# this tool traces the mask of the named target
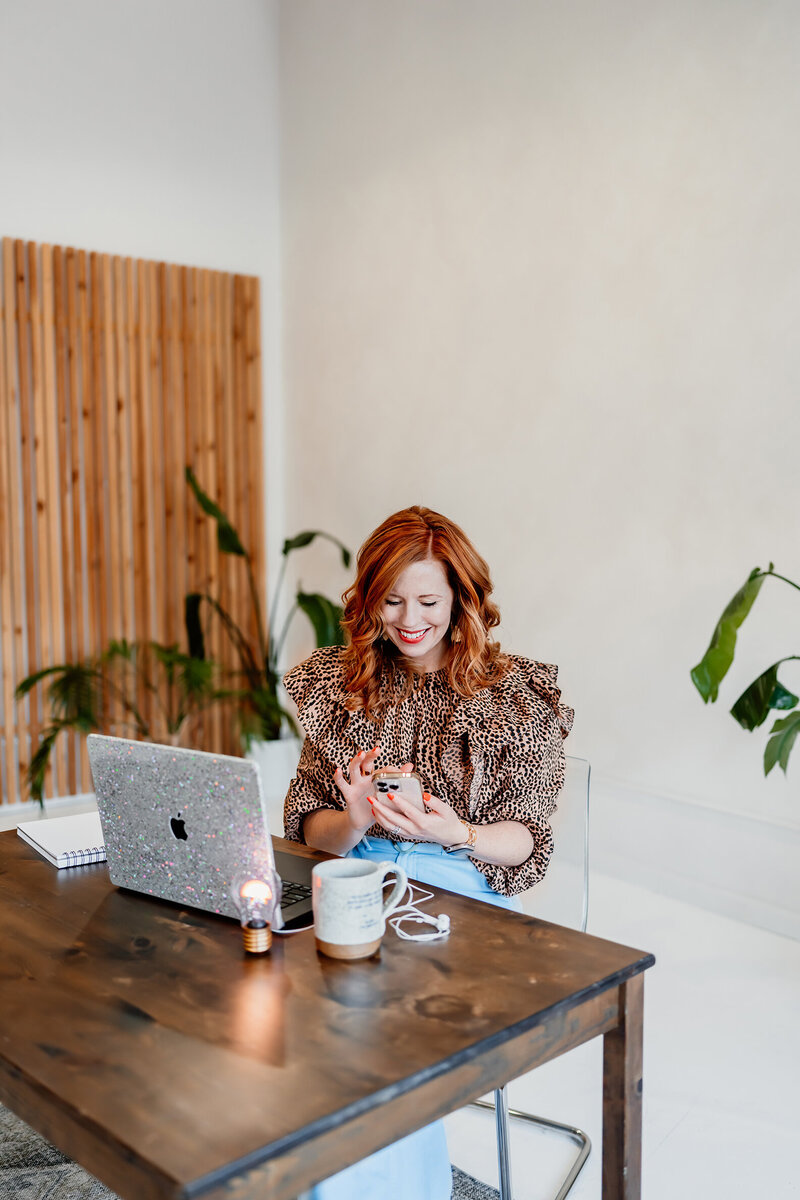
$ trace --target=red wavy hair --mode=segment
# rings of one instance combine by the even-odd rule
[[[417,670],[403,658],[391,642],[382,638],[384,627],[380,609],[401,573],[414,563],[432,558],[442,563],[454,594],[445,665],[451,687],[459,694],[468,698],[504,675],[511,664],[489,633],[500,621],[499,608],[491,601],[492,585],[488,567],[459,526],[441,514],[419,505],[392,514],[372,533],[358,552],[356,580],[343,594],[344,610],[343,623],[349,642],[344,658],[346,688],[353,695],[352,708],[363,708],[367,715],[410,692]],[[394,676],[393,665],[405,671],[405,686],[400,695],[387,689]]]

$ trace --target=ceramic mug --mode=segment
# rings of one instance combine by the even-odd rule
[[[376,863],[365,860],[343,858],[328,860],[316,865],[312,872],[312,901],[317,949],[329,957],[341,959],[355,959],[367,957],[378,950],[384,932],[386,916],[399,906],[407,888],[407,874],[402,868],[391,862]],[[383,883],[386,875],[396,875],[396,882],[388,899],[384,899]]]

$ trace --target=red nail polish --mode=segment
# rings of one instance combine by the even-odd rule
[[[424,790],[423,795],[423,800],[427,802],[431,797],[429,792],[425,791]]]
[[[391,791],[387,791],[387,798],[391,799],[392,801],[395,797],[395,794]]]

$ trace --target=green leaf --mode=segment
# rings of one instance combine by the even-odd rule
[[[285,556],[294,550],[310,545],[318,534],[314,531],[307,531],[297,535],[293,538],[285,540],[282,549],[282,554]]]
[[[290,715],[280,704],[275,690],[264,687],[251,690],[247,697],[248,703],[241,709],[240,722],[243,739],[247,747],[253,739],[274,740],[279,738],[282,726],[285,720],[293,729],[297,729]]]
[[[213,661],[200,659],[189,656],[182,656],[179,664],[182,686],[187,697],[198,701],[211,695],[215,665]]]
[[[201,488],[191,468],[187,466],[185,472],[186,479],[203,511],[217,521],[217,538],[218,546],[221,552],[247,558],[247,554],[236,531],[225,514]]]
[[[202,625],[200,619],[200,608],[203,598],[202,594],[195,592],[186,595],[184,618],[190,657],[203,661],[206,657]]]
[[[291,713],[280,704],[277,691],[277,679],[272,679],[271,686],[254,689],[247,693],[249,707],[243,710],[240,723],[246,746],[255,738],[269,741],[279,739],[284,722],[296,736],[300,736],[300,731]]]
[[[54,678],[48,690],[48,697],[53,713],[66,725],[73,724],[79,728],[88,731],[99,727],[101,702],[100,690],[101,674],[90,664],[67,665]]]
[[[23,699],[37,684],[47,677],[55,674],[64,672],[70,669],[69,664],[63,664],[42,669],[24,678],[17,686],[15,692],[15,698],[19,700]]]
[[[344,638],[341,623],[344,610],[321,594],[307,594],[299,591],[296,598],[298,606],[310,620],[314,629],[318,647],[343,644]]]
[[[101,656],[101,661],[106,661],[110,662],[116,659],[122,659],[129,662],[133,661],[135,657],[137,649],[136,643],[130,643],[125,639],[120,639],[111,641]]]
[[[765,749],[764,758],[764,768],[766,776],[778,762],[785,774],[789,757],[800,729],[800,712],[796,712],[775,722],[770,732],[771,736]]]
[[[339,539],[323,531],[315,530],[313,531],[305,531],[292,538],[284,540],[282,553],[285,557],[294,550],[306,547],[314,541],[316,537],[321,537],[331,542],[339,548],[344,568],[349,567],[351,560],[351,552]]]
[[[66,728],[72,728],[70,722],[56,721],[41,732],[39,744],[27,769],[26,775],[32,798],[43,806],[43,795],[46,771],[54,744],[62,730]]]
[[[787,690],[777,680],[778,667],[787,659],[781,659],[760,675],[740,696],[730,710],[731,714],[745,730],[752,731],[763,723],[771,709],[785,710],[793,708],[798,702],[798,697]]]
[[[719,687],[733,660],[738,629],[746,618],[762,586],[764,574],[758,567],[753,569],[745,583],[728,604],[718,622],[703,658],[691,671],[691,678],[706,703],[717,699]]]
[[[89,659],[86,663],[59,665],[41,670],[21,681],[15,692],[16,699],[21,700],[40,682],[49,677],[52,681],[47,689],[47,696],[54,713],[65,722],[74,721],[96,726],[98,722],[99,696],[98,687],[101,675]]]
[[[800,697],[790,692],[779,683],[777,683],[771,697],[769,707],[775,710],[786,710],[794,708],[800,700]]]
[[[171,675],[186,656],[181,652],[176,644],[164,645],[154,641],[149,643],[149,649],[158,663],[160,663]]]
[[[193,657],[203,657],[202,630],[200,626],[198,612],[201,601],[207,603],[221,620],[226,633],[235,649],[245,673],[253,686],[258,686],[258,681],[263,671],[258,657],[259,647],[252,648],[245,635],[218,601],[206,593],[192,593],[192,604],[187,603],[185,613],[190,650],[194,650]],[[194,595],[199,597],[196,606],[193,599]]]

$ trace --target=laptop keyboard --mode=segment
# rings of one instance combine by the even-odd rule
[[[286,908],[300,901],[307,899],[311,896],[311,886],[304,884],[282,880],[282,886],[281,907]]]

